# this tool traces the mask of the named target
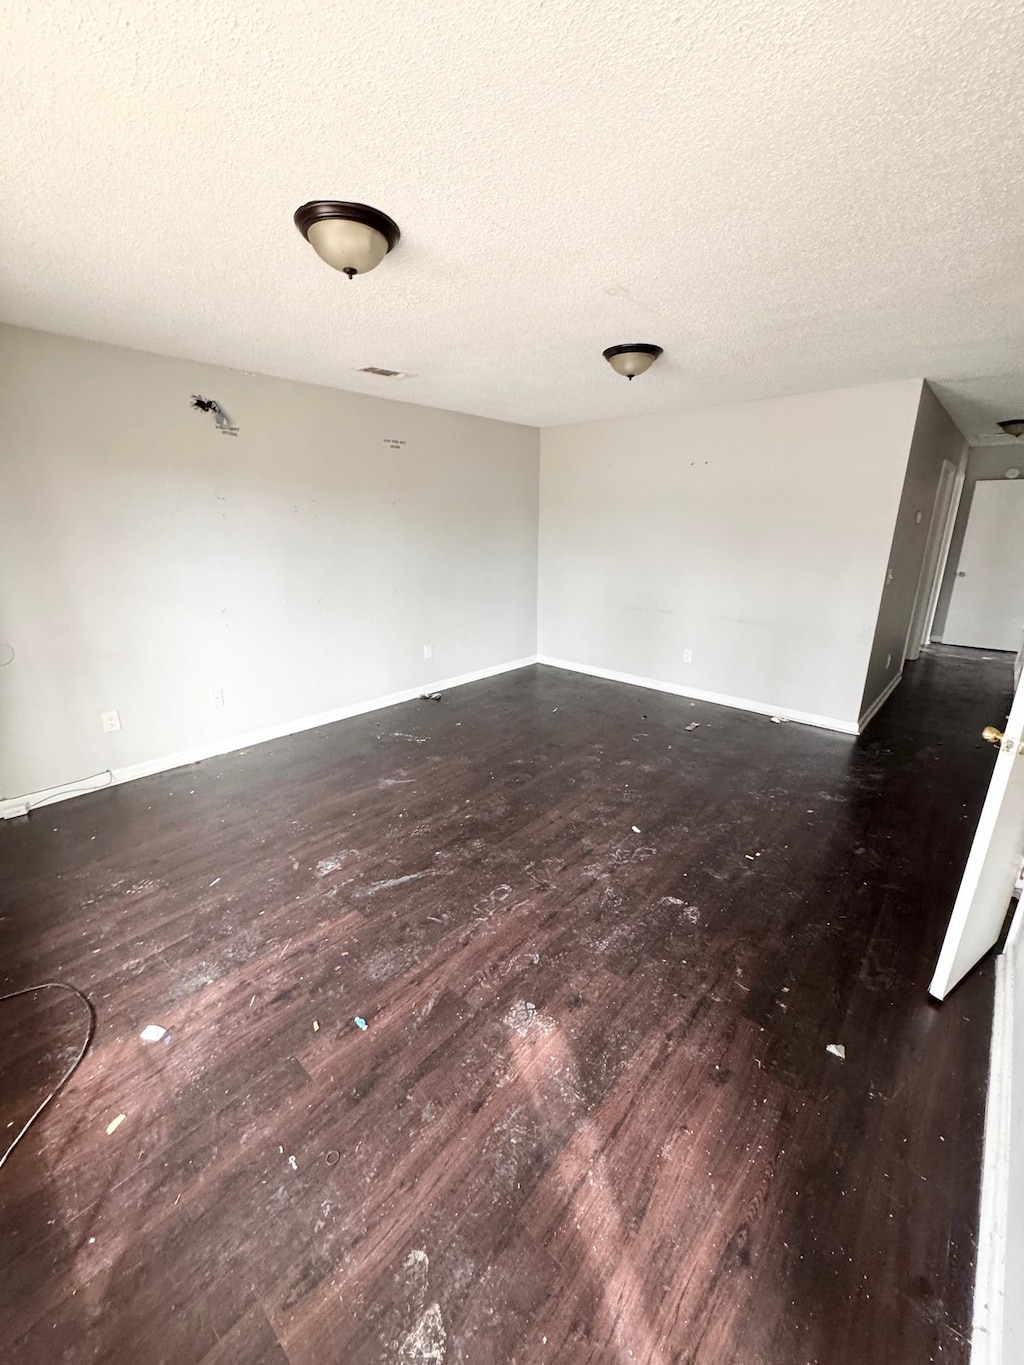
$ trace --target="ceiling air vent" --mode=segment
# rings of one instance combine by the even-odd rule
[[[407,373],[374,366],[361,367],[357,372],[393,379],[403,379],[410,376]]]

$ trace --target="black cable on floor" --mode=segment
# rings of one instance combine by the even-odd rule
[[[19,997],[47,989],[59,989],[68,991],[78,997],[85,1005],[89,1014],[89,1022],[85,1037],[77,1056],[61,1079],[32,1114],[0,1158],[0,1168],[4,1165],[11,1153],[46,1107],[53,1101],[70,1079],[84,1058],[92,1040],[96,1026],[96,1011],[92,1002],[79,988],[64,982],[45,982],[0,996],[0,1003]]]

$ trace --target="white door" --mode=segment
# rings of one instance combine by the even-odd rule
[[[1021,752],[1024,735],[1024,686],[1018,684],[980,818],[929,990],[930,994],[941,1000],[998,940],[1004,924],[1016,879],[1024,861],[1024,757]]]
[[[1024,620],[1024,581],[1017,549],[1024,539],[1024,481],[986,480],[976,482],[942,640],[946,643],[995,650],[1017,651]]]

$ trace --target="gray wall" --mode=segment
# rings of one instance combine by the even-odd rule
[[[971,448],[969,453],[961,500],[956,519],[933,625],[932,638],[941,642],[973,497],[974,486],[978,481],[1003,479],[1008,468],[1024,469],[1024,440],[1018,444]]]
[[[926,383],[923,388],[885,576],[861,707],[863,713],[881,695],[904,665],[904,652],[914,607],[943,459],[957,465],[967,442]]]
[[[17,651],[13,662],[0,668],[0,797],[12,797],[445,678],[530,656],[536,651],[537,432],[533,429],[6,327],[0,331],[0,637]],[[217,434],[212,418],[189,409],[191,393],[213,395],[241,428],[237,438]],[[104,735],[98,713],[118,709],[123,730]],[[213,708],[209,693],[223,687],[228,705]]]
[[[761,401],[697,412],[664,414],[548,429],[541,434],[541,497],[539,643],[540,655],[852,724],[857,720],[922,386],[916,380]]]

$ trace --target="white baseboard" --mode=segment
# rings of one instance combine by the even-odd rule
[[[27,814],[33,808],[72,798],[106,786],[120,784],[277,739],[418,698],[426,692],[446,691],[535,664],[538,660],[535,655],[445,679],[427,682],[392,694],[339,707],[314,715],[288,721],[243,734],[226,737],[182,751],[107,771],[96,776],[0,801],[0,818],[8,819]]]
[[[853,735],[858,734],[858,726],[853,722],[766,703],[602,668],[597,666],[567,661],[541,655],[536,660],[540,664],[693,699],[705,701],[763,715],[776,716],[792,721]]]
[[[1006,952],[995,959],[995,991],[982,1168],[981,1198],[972,1328],[971,1365],[1003,1365],[1003,1330],[1005,1307],[1008,1216],[1013,1099],[1013,1053],[1015,970],[1013,952]]]
[[[903,677],[903,670],[901,669],[886,686],[880,694],[866,709],[862,714],[858,723],[858,731],[862,733],[868,724],[875,716],[899,685]]]

